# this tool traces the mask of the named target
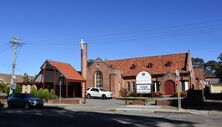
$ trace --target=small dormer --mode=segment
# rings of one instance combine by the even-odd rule
[[[171,61],[167,61],[165,65],[166,67],[170,67],[172,64],[172,62]]]
[[[152,63],[148,63],[146,67],[148,68],[152,68],[153,66],[153,64]]]
[[[130,69],[135,69],[136,67],[135,63],[134,65],[133,63],[130,67]]]

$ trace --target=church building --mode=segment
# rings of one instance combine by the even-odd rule
[[[86,72],[86,87],[97,87],[106,89],[113,92],[115,97],[120,96],[119,91],[124,88],[131,92],[135,92],[138,94],[150,94],[154,92],[161,92],[167,95],[174,95],[177,91],[177,84],[181,84],[180,90],[185,91],[191,88],[196,89],[196,80],[192,64],[190,51],[176,54],[171,54],[155,56],[150,56],[131,58],[115,60],[107,60],[105,61],[98,57],[91,65],[87,67]],[[84,63],[87,59],[87,45],[84,41],[81,44],[82,49],[81,50],[82,57],[81,62]],[[178,74],[175,73],[177,69]]]

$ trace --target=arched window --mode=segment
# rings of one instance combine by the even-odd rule
[[[96,71],[94,75],[94,86],[97,87],[101,88],[103,85],[103,80],[102,82],[103,76],[101,71]]]

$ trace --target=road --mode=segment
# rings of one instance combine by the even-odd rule
[[[67,108],[51,107],[46,107],[43,109],[36,109],[26,110],[19,108],[14,109],[10,109],[4,108],[0,109],[0,127],[62,127],[107,127],[218,127],[222,125],[222,115],[213,115],[203,114],[199,115],[189,114],[167,113],[155,113],[149,112],[129,111],[131,112],[105,110],[106,105],[109,109],[118,104],[123,104],[118,101],[111,102],[106,100],[102,106],[102,100],[98,100],[92,101],[90,100],[87,106],[82,105],[76,106],[72,109],[73,106]],[[90,107],[96,106],[98,108],[90,108]],[[90,109],[86,110],[86,108]]]

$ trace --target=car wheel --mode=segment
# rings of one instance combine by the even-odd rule
[[[102,99],[106,99],[106,95],[104,93],[102,96]]]
[[[24,107],[25,109],[29,109],[31,105],[30,104],[29,102],[25,102]]]
[[[8,108],[12,108],[13,107],[13,103],[11,102],[12,101],[8,102]]]
[[[90,99],[91,97],[91,95],[89,94],[87,94],[87,98]]]

